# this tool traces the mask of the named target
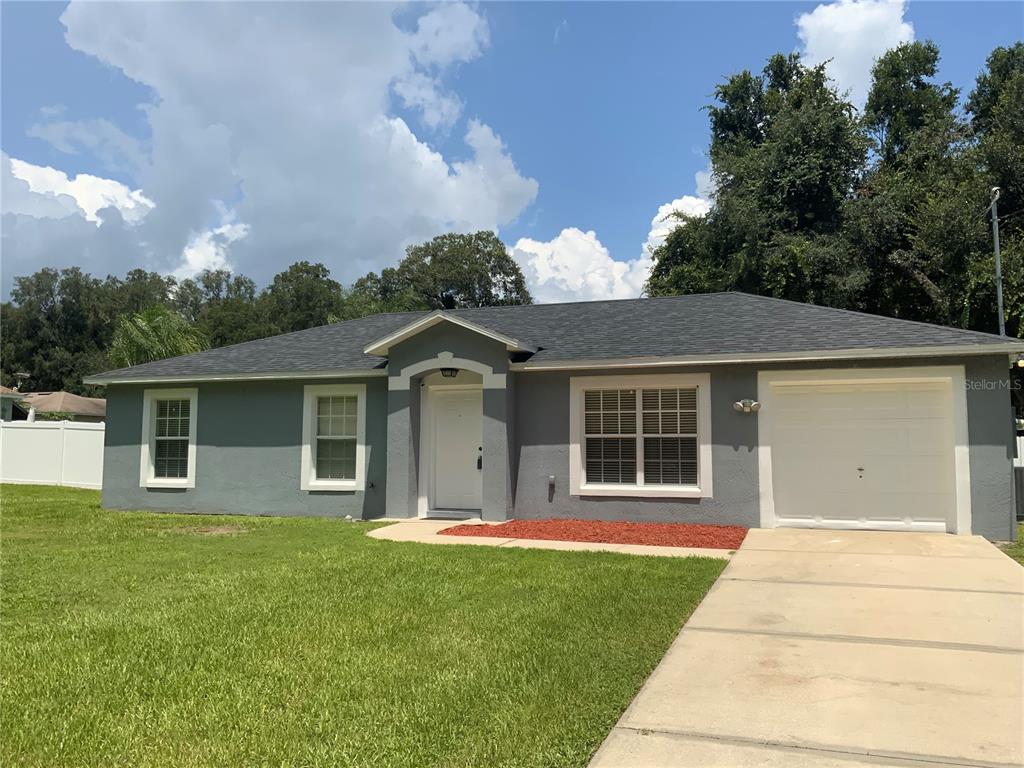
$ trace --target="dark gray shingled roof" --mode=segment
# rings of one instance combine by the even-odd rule
[[[799,353],[835,350],[935,347],[938,354],[945,347],[999,345],[1019,341],[981,333],[734,292],[642,299],[452,310],[448,312],[539,348],[528,362],[592,360],[627,358]],[[94,381],[218,375],[223,376],[384,369],[386,360],[362,353],[367,345],[430,313],[410,312],[373,315],[363,318],[112,371],[90,378]]]

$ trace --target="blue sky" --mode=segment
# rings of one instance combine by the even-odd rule
[[[499,3],[465,6],[232,3],[228,5],[8,3],[2,4],[3,291],[15,276],[45,266],[78,265],[99,275],[139,266],[184,276],[206,266],[228,266],[264,282],[297,258],[324,261],[343,283],[399,260],[403,247],[448,229],[496,228],[524,269],[535,294],[544,301],[636,295],[647,271],[644,246],[659,242],[658,213],[676,209],[700,212],[708,203],[694,176],[707,167],[707,105],[717,82],[743,68],[759,69],[773,52],[803,51],[811,61],[834,58],[830,71],[841,86],[862,94],[872,58],[903,39],[933,39],[943,52],[941,77],[968,91],[992,48],[1017,41],[1024,30],[1024,6],[1016,3],[847,1],[838,3]]]

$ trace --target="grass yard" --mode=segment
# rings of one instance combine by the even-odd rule
[[[103,511],[96,491],[3,485],[0,620],[0,764],[7,766],[410,766],[583,766],[725,565],[721,560],[632,557],[607,553],[575,553],[393,543],[367,538],[368,524],[319,519],[234,518]]]
[[[1018,533],[1016,542],[1004,547],[1003,550],[1006,554],[1024,566],[1024,523],[1019,523],[1017,530]]]

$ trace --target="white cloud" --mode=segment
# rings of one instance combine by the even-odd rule
[[[31,164],[2,154],[3,236],[4,260],[8,278],[46,266],[80,266],[83,254],[90,268],[101,274],[106,270],[119,272],[140,264],[148,254],[147,246],[139,236],[139,224],[155,207],[139,190],[132,190],[117,181],[83,174],[71,179],[61,171]],[[220,226],[192,234],[179,256],[180,264],[170,272],[176,277],[190,277],[204,269],[230,268],[229,245],[248,236],[249,226],[234,220],[234,214],[218,201],[216,206],[222,216]]]
[[[697,196],[711,202],[714,198],[717,190],[710,162],[705,169],[695,173],[695,186]]]
[[[700,197],[686,195],[661,206],[651,222],[651,227],[643,250],[646,255],[661,245],[672,231],[684,223],[677,214],[693,217],[707,216],[711,209],[711,205],[709,201]]]
[[[819,5],[811,11],[797,16],[796,23],[802,46],[801,55],[807,64],[816,65],[829,60],[827,71],[841,91],[849,90],[851,100],[858,106],[863,106],[872,80],[870,73],[875,60],[887,50],[914,39],[914,27],[904,19],[907,5],[906,0],[839,0],[833,3]]]
[[[649,231],[638,258],[625,261],[615,260],[593,231],[585,232],[573,227],[564,229],[551,241],[539,241],[522,237],[511,249],[512,255],[523,271],[529,290],[538,303],[635,298],[640,297],[653,266],[652,251],[663,243],[670,232],[686,223],[675,214],[697,217],[707,215],[713,206],[709,198],[713,193],[710,171],[701,171],[694,175],[699,196],[686,195],[660,206],[651,222]]]
[[[407,108],[417,108],[421,110],[423,121],[432,128],[452,126],[458,118],[462,109],[462,102],[453,95],[440,92],[438,81],[420,72],[415,72],[395,83],[394,90]]]
[[[470,61],[480,56],[489,43],[489,26],[477,10],[465,4],[452,2],[442,4],[418,19],[416,32],[412,35],[412,53],[419,63],[428,66],[446,67],[458,62]]]
[[[43,118],[51,118],[51,122],[38,123],[29,127],[27,135],[44,140],[63,153],[76,154],[82,147],[91,152],[109,168],[135,174],[144,164],[144,154],[142,143],[106,119],[97,119],[78,121],[64,121],[52,119],[61,116],[50,114],[45,109],[40,111]]]
[[[27,181],[15,175],[12,166],[17,160],[13,160],[4,152],[0,157],[0,199],[2,199],[4,213],[40,219],[40,218],[55,219],[73,215],[80,210],[75,199],[66,193],[42,193],[34,192]]]
[[[66,151],[86,150],[134,168],[127,196],[104,188],[123,216],[136,222],[129,231],[104,219],[106,247],[123,247],[123,253],[102,253],[79,226],[56,227],[54,219],[26,221],[4,201],[4,247],[34,263],[54,252],[92,272],[121,263],[172,272],[221,259],[262,283],[295,260],[323,261],[343,283],[397,261],[407,245],[449,230],[499,229],[513,221],[536,198],[538,183],[521,172],[494,129],[473,119],[459,130],[465,144],[457,159],[444,156],[415,135],[419,127],[394,115],[395,102],[416,109],[426,127],[447,127],[461,119],[461,102],[444,84],[450,70],[483,54],[490,42],[486,20],[476,8],[458,3],[411,7],[419,16],[411,32],[401,29],[393,17],[397,6],[380,3],[225,4],[71,3],[62,15],[68,43],[150,88],[155,100],[144,107],[151,135],[135,146],[105,120],[41,123],[32,130]],[[216,230],[224,225],[217,201],[226,201],[238,220],[249,224],[245,237],[232,238]],[[77,204],[96,217],[98,202],[75,187]]]
[[[246,237],[249,231],[248,225],[240,223],[226,223],[217,228],[193,235],[182,254],[182,264],[172,272],[173,276],[179,279],[192,277],[204,270],[231,269],[228,245]]]
[[[63,172],[50,167],[38,166],[13,158],[9,158],[10,173],[13,177],[26,183],[33,194],[46,198],[64,199],[71,198],[85,218],[97,225],[101,224],[100,210],[111,207],[117,208],[124,220],[134,223],[142,220],[156,205],[139,190],[132,190],[120,182],[86,174],[80,174],[71,179]],[[6,213],[9,209],[5,200],[4,209]]]
[[[628,262],[615,261],[593,231],[584,232],[576,228],[565,228],[552,240],[544,242],[522,237],[512,248],[513,257],[521,267],[534,300],[539,303],[556,303],[570,301],[626,298],[633,298],[639,296],[650,269],[650,260],[643,258]]]

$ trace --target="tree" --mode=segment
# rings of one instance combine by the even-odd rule
[[[323,264],[300,261],[292,265],[286,270],[275,275],[271,284],[261,297],[266,309],[266,315],[277,332],[291,332],[327,324],[330,318],[340,316],[343,310],[343,297],[341,285],[330,277],[330,272]]]
[[[110,286],[74,268],[59,271],[45,268],[30,276],[15,278],[10,301],[0,308],[0,322],[3,328],[2,359],[3,384],[15,384],[15,372],[29,373],[28,387],[35,390],[66,390],[81,392],[81,376],[103,367],[105,359],[104,351],[110,339]]]
[[[208,347],[208,341],[204,334],[184,317],[163,305],[156,305],[139,313],[123,317],[119,320],[109,352],[112,363],[117,366],[126,367],[161,359],[199,352]]]
[[[469,234],[451,233],[438,236],[427,242],[407,248],[405,257],[396,269],[384,269],[379,276],[372,273],[356,282],[348,298],[351,307],[376,311],[396,311],[532,304],[522,271],[493,231],[481,231]]]
[[[255,282],[243,275],[235,275],[226,270],[204,270],[194,277],[183,280],[179,283],[175,292],[174,307],[183,316],[196,323],[209,340],[211,346],[218,347],[273,335],[276,327],[267,319],[265,304],[257,301],[257,291]]]
[[[907,157],[920,157],[910,151],[923,132],[930,128],[940,132],[948,131],[954,121],[953,111],[957,103],[959,92],[950,83],[938,84],[933,81],[938,69],[939,49],[932,41],[902,44],[886,53],[876,61],[872,71],[872,86],[865,105],[864,122],[875,138],[877,150],[884,164],[892,165]]]
[[[994,50],[968,101],[969,124],[957,110],[958,91],[949,83],[936,82],[940,53],[933,43],[904,44],[881,56],[874,67],[872,85],[862,117],[834,92],[821,67],[805,68],[796,56],[773,55],[759,76],[742,71],[717,87],[715,103],[709,106],[712,172],[717,186],[715,205],[705,218],[685,218],[653,254],[654,262],[647,288],[651,295],[728,290],[739,290],[992,332],[996,329],[992,243],[986,212],[991,186],[1003,188],[1000,206],[1008,332],[1021,335],[1024,274],[1024,96],[1024,43]]]
[[[1008,215],[1018,211],[1024,206],[1024,111],[1024,43],[1019,42],[1010,47],[995,49],[988,59],[986,68],[979,76],[967,103],[967,110],[971,117],[971,126],[978,143],[978,159],[985,171],[990,185],[1001,187],[1000,211]],[[1012,228],[1019,231],[1022,227],[1019,217]]]
[[[843,206],[851,195],[866,155],[867,143],[851,105],[839,97],[828,82],[823,66],[806,68],[796,55],[771,57],[759,76],[744,70],[716,88],[716,102],[710,106],[712,169],[717,188],[714,208],[706,218],[689,218],[653,253],[654,265],[647,287],[650,296],[732,289],[807,301],[848,301],[857,281],[843,271],[858,272],[851,256],[837,239]],[[836,271],[836,262],[843,262],[843,269]]]

